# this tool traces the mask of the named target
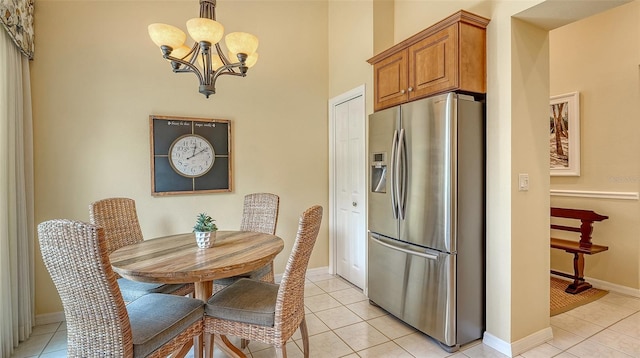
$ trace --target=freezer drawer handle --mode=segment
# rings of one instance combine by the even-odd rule
[[[438,256],[437,255],[421,252],[405,249],[392,245],[386,243],[380,240],[379,239],[376,234],[371,234],[371,236],[372,240],[379,244],[388,248],[408,254],[417,256],[432,260],[437,260]]]

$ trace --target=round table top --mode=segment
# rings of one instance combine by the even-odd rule
[[[136,244],[123,247],[113,252],[110,256],[111,264],[115,272],[130,280],[146,282],[175,283],[190,283],[211,281],[216,279],[234,276],[249,272],[260,268],[271,262],[284,246],[283,240],[277,236],[263,233],[240,231],[217,231],[215,241],[210,248],[202,249],[197,246],[194,233],[173,235],[144,241]]]

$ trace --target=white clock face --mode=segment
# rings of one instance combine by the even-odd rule
[[[215,155],[213,147],[210,142],[203,137],[196,135],[188,134],[190,135],[184,135],[176,139],[172,144],[169,151],[169,161],[173,169],[179,174],[186,177],[198,177],[207,173],[212,167],[215,160]]]

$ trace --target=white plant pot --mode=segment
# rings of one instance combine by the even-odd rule
[[[212,231],[214,232],[195,232],[196,241],[199,248],[205,249],[206,248],[210,248],[215,240],[216,235],[216,231]]]

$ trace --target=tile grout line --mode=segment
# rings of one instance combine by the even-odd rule
[[[305,303],[305,308],[309,313],[304,315],[312,315],[329,330],[308,336],[311,337],[323,333],[330,332],[334,335],[349,348],[352,353],[340,356],[344,357],[353,354],[357,356],[361,356],[358,352],[365,351],[382,345],[390,342],[397,347],[411,356],[415,357],[412,353],[398,343],[396,341],[420,331],[415,330],[411,332],[407,333],[393,339],[371,324],[370,321],[383,317],[395,318],[384,310],[382,315],[366,319],[360,315],[355,311],[356,307],[349,307],[349,305],[354,305],[363,302],[367,302],[366,298],[355,302],[345,303],[335,297],[334,294],[352,289],[362,293],[362,290],[338,276],[328,276],[328,275],[317,281],[313,281],[307,278],[307,285],[313,284],[319,293],[305,297],[305,299],[322,295],[326,295],[333,300],[339,303],[339,306],[327,308],[316,312],[310,310]],[[551,328],[561,329],[578,338],[580,340],[564,348],[557,347],[548,342],[545,342],[537,347],[540,347],[546,344],[560,351],[555,356],[566,354],[574,356],[569,350],[587,342],[591,344],[595,344],[608,350],[628,356],[629,353],[620,350],[620,346],[612,345],[607,345],[610,343],[602,343],[592,340],[595,336],[609,330],[632,340],[640,340],[640,338],[634,336],[628,335],[626,331],[619,332],[610,328],[615,325],[629,319],[633,316],[640,313],[640,306],[636,306],[635,301],[622,301],[621,305],[613,302],[602,301],[598,303],[603,304],[612,309],[620,309],[624,308],[623,312],[631,312],[629,313],[624,313],[622,317],[611,323],[604,326],[584,319],[579,316],[568,313],[567,316],[586,322],[598,328],[596,332],[592,333],[585,337],[579,335],[575,333],[574,325],[567,326],[569,329],[550,324]],[[338,335],[335,330],[340,329],[362,323],[363,322],[368,325],[385,337],[388,341],[368,346],[356,352],[345,340],[342,336]],[[338,308],[345,308],[350,312],[361,320],[341,327],[333,328],[329,327],[318,315],[319,313]],[[459,354],[459,357],[478,358],[478,352],[473,351],[474,347],[481,346],[482,354],[488,354],[493,356],[493,351],[491,347],[483,346],[480,340],[480,342],[462,350],[444,355],[448,357]],[[44,352],[52,342],[54,337],[60,332],[64,322],[59,322],[54,332],[37,355],[29,357],[40,357],[45,354]],[[302,353],[302,343],[300,339],[296,340],[292,339],[294,346]],[[248,357],[254,357],[265,349],[260,349],[254,352],[250,350],[246,353]],[[362,313],[368,317],[372,314],[367,311]],[[331,291],[335,286],[342,287],[342,288]],[[517,357],[527,357],[526,352]],[[336,283],[325,283],[331,280],[336,280]],[[47,352],[48,355],[59,351]],[[636,297],[631,296],[630,299],[637,300]],[[350,297],[345,300],[349,301]]]

